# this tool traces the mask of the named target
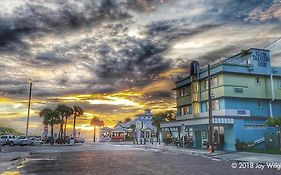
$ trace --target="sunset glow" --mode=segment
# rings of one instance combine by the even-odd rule
[[[78,104],[84,111],[84,116],[77,118],[77,129],[84,131],[91,131],[90,120],[95,116],[103,120],[106,126],[113,126],[127,117],[131,118],[149,108],[155,113],[175,108],[175,93],[173,89],[178,78],[189,73],[190,62],[195,59],[203,65],[222,57],[227,57],[246,49],[253,47],[263,48],[281,36],[280,13],[281,5],[278,1],[266,2],[249,2],[241,9],[239,2],[229,0],[218,3],[214,1],[157,0],[153,1],[144,0],[96,1],[75,1],[67,0],[63,2],[39,0],[33,1],[17,1],[2,0],[0,9],[0,125],[15,128],[21,132],[25,132],[29,89],[28,79],[32,79],[31,118],[31,133],[37,134],[42,132],[43,125],[38,113],[45,108],[56,108],[57,104],[65,104],[71,107]],[[280,41],[270,47],[273,65],[280,66]],[[73,120],[71,115],[68,122],[67,128],[71,131]]]

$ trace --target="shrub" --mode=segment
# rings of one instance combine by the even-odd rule
[[[168,145],[172,144],[173,140],[171,137],[165,137],[163,140],[163,142],[167,145]]]
[[[248,147],[248,143],[244,142],[240,142],[240,141],[238,138],[236,141],[235,147],[237,151],[246,151]]]

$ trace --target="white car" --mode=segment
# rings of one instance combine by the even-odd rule
[[[19,136],[17,139],[17,140],[16,144],[22,146],[33,146],[34,145],[32,141],[30,140],[25,136]]]
[[[16,136],[12,135],[3,135],[0,137],[0,141],[4,147],[4,145],[14,146],[18,142]]]
[[[30,138],[30,140],[33,144],[34,145],[42,145],[43,143],[43,141],[36,137],[32,137],[34,138]]]

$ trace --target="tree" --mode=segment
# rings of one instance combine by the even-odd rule
[[[68,117],[72,115],[73,113],[73,112],[72,108],[69,107],[63,104],[59,104],[56,109],[56,111],[60,114],[62,122],[61,120],[60,128],[59,137],[62,141],[63,135],[64,133],[64,140],[66,136],[66,128]],[[63,126],[64,124],[64,128],[63,130]],[[65,118],[65,122],[64,120]]]
[[[54,141],[54,125],[62,123],[61,122],[61,118],[59,113],[58,112],[48,108],[46,108],[42,110],[39,115],[41,116],[39,117],[43,117],[43,124],[46,125],[50,125],[51,127],[51,145],[53,145]]]
[[[96,140],[96,126],[104,126],[104,122],[97,117],[93,117],[95,118],[92,118],[90,125],[94,127],[94,143]]]
[[[279,137],[279,142],[280,152],[281,150],[281,117],[277,117],[279,118],[268,118],[267,123],[268,126],[270,127],[274,127],[278,129],[279,130],[279,134],[280,138]]]
[[[163,122],[167,122],[175,120],[175,114],[173,110],[166,110],[168,111],[161,112],[156,114],[152,116],[152,123],[157,129],[157,140],[161,141],[159,139],[160,128],[160,124]],[[171,134],[170,127],[169,129],[169,130]]]
[[[82,116],[83,114],[83,110],[78,106],[74,106],[73,109],[74,120],[73,123],[73,137],[77,136],[76,135],[76,127],[75,129],[76,125],[76,118]]]
[[[124,119],[124,123],[132,121],[130,120],[132,119],[128,117]]]

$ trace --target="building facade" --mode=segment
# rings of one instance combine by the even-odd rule
[[[218,148],[226,150],[235,150],[235,144],[237,140],[245,142],[262,143],[266,132],[275,132],[272,128],[266,127],[266,120],[270,117],[281,117],[281,67],[275,67],[271,65],[270,50],[252,48],[213,64],[210,69],[211,78],[210,82],[211,88],[212,107],[214,131],[213,136],[215,144]],[[193,147],[200,148],[205,148],[208,140],[208,119],[209,115],[208,94],[208,68],[193,67],[197,64],[193,64],[192,70],[190,75],[176,82],[176,88],[177,114],[175,122],[163,123],[161,125],[162,130],[167,130],[167,128],[177,134],[178,139],[184,135],[192,137],[193,143]]]
[[[156,127],[152,125],[152,114],[150,109],[146,109],[143,114],[136,115],[134,119],[128,122],[124,123],[120,123],[115,126],[113,131],[112,132],[112,141],[120,141],[120,139],[124,141],[132,141],[135,139],[139,142],[143,141],[148,142],[150,142],[153,137],[154,139],[156,131]]]

